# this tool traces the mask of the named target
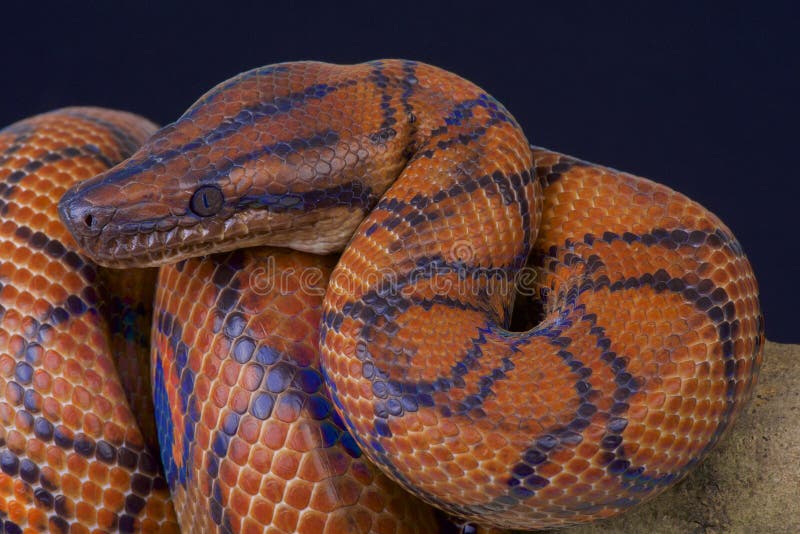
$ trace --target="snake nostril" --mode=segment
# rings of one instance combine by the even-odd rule
[[[82,198],[74,198],[69,198],[63,199],[59,206],[59,212],[68,229],[77,237],[83,238],[96,237],[111,220],[115,212],[114,208],[96,206]]]

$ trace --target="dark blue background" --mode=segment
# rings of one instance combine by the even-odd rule
[[[791,3],[688,3],[650,3],[488,2],[414,3],[385,0],[363,4],[290,2],[150,4],[99,2],[90,8],[55,7],[35,2],[23,11],[5,5],[0,41],[1,90],[0,123],[6,124],[29,115],[65,105],[90,104],[129,109],[163,123],[173,120],[209,87],[245,69],[276,62],[305,59],[351,62],[384,57],[404,57],[426,61],[456,72],[486,88],[513,112],[534,143],[661,181],[691,196],[718,214],[734,231],[754,264],[762,290],[769,339],[800,342],[800,331],[793,326],[800,297],[796,256],[800,194],[798,183],[799,74],[798,11]]]

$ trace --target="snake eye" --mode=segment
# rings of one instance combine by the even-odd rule
[[[190,203],[190,210],[199,216],[206,217],[214,215],[221,210],[223,203],[223,195],[221,191],[217,186],[205,185],[197,189],[193,194]]]

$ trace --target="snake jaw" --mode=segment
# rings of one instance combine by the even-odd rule
[[[146,221],[139,224],[106,222],[102,228],[76,231],[75,226],[80,227],[85,210],[71,205],[72,198],[66,194],[59,207],[62,219],[76,238],[83,252],[97,264],[111,268],[156,267],[194,257],[254,246],[279,246],[316,254],[326,254],[342,251],[365,214],[363,210],[344,207],[336,207],[308,213],[276,213],[265,210],[249,210],[218,219],[199,222],[189,217],[167,217],[156,222]]]

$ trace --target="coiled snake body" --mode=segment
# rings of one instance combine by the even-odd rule
[[[433,531],[436,518],[385,477],[453,516],[496,527],[534,529],[610,516],[655,495],[684,476],[715,445],[743,407],[757,376],[764,339],[753,271],[729,228],[701,206],[659,184],[531,146],[511,114],[483,90],[451,73],[413,61],[385,60],[350,66],[306,62],[275,65],[243,73],[208,92],[177,121],[159,131],[125,162],[72,188],[61,200],[60,215],[86,255],[110,268],[167,265],[160,271],[154,316],[152,366],[155,412],[164,469],[182,528],[250,532]],[[339,259],[267,249],[233,250],[261,244],[321,254],[344,251]]]

